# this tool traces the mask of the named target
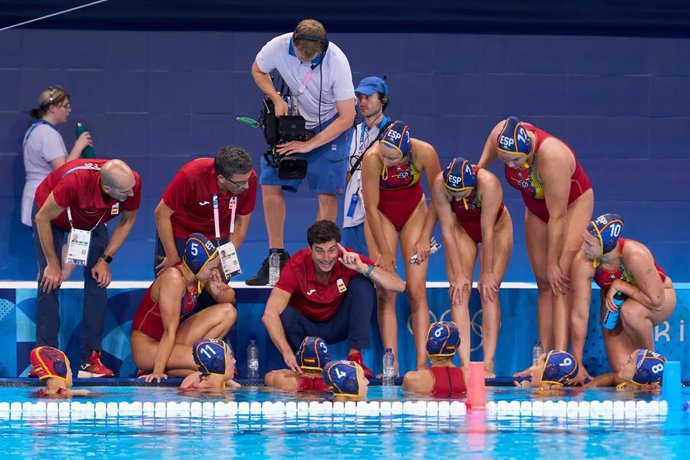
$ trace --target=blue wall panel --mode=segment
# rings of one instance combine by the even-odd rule
[[[690,184],[686,178],[689,165],[687,133],[690,129],[690,88],[689,39],[677,38],[481,35],[389,33],[333,33],[330,38],[348,54],[355,82],[369,74],[387,74],[391,92],[390,115],[409,121],[413,134],[434,144],[444,165],[455,154],[478,160],[488,132],[499,119],[514,113],[568,141],[582,162],[595,187],[595,212],[620,211],[626,219],[626,235],[644,240],[676,281],[688,281],[688,216],[690,212]],[[26,112],[35,105],[39,90],[51,84],[63,84],[72,94],[73,111],[70,122],[60,128],[69,150],[74,143],[73,122],[82,121],[93,133],[98,156],[120,157],[134,165],[144,180],[144,202],[136,227],[112,266],[115,279],[149,279],[154,230],[152,212],[164,188],[182,164],[197,156],[213,155],[224,144],[240,144],[251,153],[258,171],[264,147],[260,131],[236,124],[236,115],[258,116],[261,96],[248,73],[257,50],[276,34],[265,32],[153,32],[133,31],[17,30],[5,32],[0,43],[0,87],[11,88],[0,101],[0,230],[10,238],[0,245],[0,279],[31,279],[35,276],[30,233],[19,224],[19,202],[24,178],[20,141],[29,122]],[[305,185],[297,194],[288,194],[289,221],[286,230],[287,249],[293,252],[305,245],[304,230],[313,219],[317,208]],[[533,281],[524,250],[523,206],[515,190],[506,188],[504,196],[514,220],[516,249],[506,277],[510,281]],[[245,246],[240,254],[246,274],[257,269],[267,249],[260,195]],[[442,254],[431,260],[429,280],[445,280]],[[502,178],[502,168],[495,164],[490,168]]]
[[[500,292],[502,324],[498,339],[495,369],[498,376],[507,376],[528,366],[531,361],[531,349],[536,337],[536,289],[507,288]],[[27,376],[29,350],[35,345],[35,289],[0,289],[0,345],[5,352],[0,357],[0,377]],[[273,345],[264,328],[261,319],[269,289],[237,289],[238,319],[228,337],[237,358],[240,376],[246,375],[246,348],[251,338],[255,337],[259,348],[262,373],[284,367],[283,357]],[[121,377],[132,377],[137,373],[131,356],[129,339],[132,319],[143,294],[144,289],[110,289],[103,338],[104,362]],[[669,359],[681,362],[683,379],[690,379],[690,354],[685,343],[685,326],[690,319],[688,308],[690,293],[686,287],[678,289],[678,304],[672,316],[654,329],[656,349]],[[74,365],[78,365],[83,296],[82,289],[63,289],[61,293],[61,327],[59,337],[60,347],[65,350]],[[610,371],[603,346],[599,321],[599,290],[593,290],[588,335],[583,356],[586,368],[593,376]],[[404,373],[416,365],[413,338],[408,323],[409,305],[404,297],[398,296],[397,306],[400,371]],[[482,315],[478,294],[475,288],[470,299],[471,337],[471,361],[482,361]],[[381,371],[382,348],[375,315],[371,315],[370,346],[363,351],[364,362],[376,373]],[[450,319],[447,288],[429,288],[428,293],[432,321]],[[329,344],[331,356],[337,359],[344,359],[348,352],[347,343]]]

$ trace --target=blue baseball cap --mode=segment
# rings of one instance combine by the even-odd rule
[[[646,349],[637,349],[636,370],[631,382],[642,385],[658,382],[662,379],[666,360],[662,355]]]
[[[428,330],[426,347],[429,357],[453,357],[460,344],[460,337],[458,327],[454,322],[441,321],[432,324]]]
[[[550,383],[560,385],[565,385],[569,379],[578,374],[579,367],[573,356],[568,352],[557,350],[552,350],[547,354],[542,371],[541,378],[541,382]]]
[[[476,186],[477,178],[471,163],[467,160],[461,157],[455,157],[443,172],[444,183],[447,189],[453,192],[459,192]]]
[[[381,78],[377,76],[370,76],[362,79],[359,83],[355,90],[355,93],[365,94],[363,95],[370,96],[377,92],[384,96],[388,96],[388,87],[386,82]]]
[[[623,219],[620,215],[613,213],[606,213],[591,221],[587,228],[588,232],[599,240],[603,255],[611,251],[616,247],[624,225]]]
[[[380,142],[388,148],[399,151],[403,156],[409,153],[411,145],[409,128],[405,122],[399,120],[392,123],[386,130]]]
[[[511,116],[506,121],[505,125],[499,133],[497,147],[499,151],[508,154],[515,154],[528,155],[531,153],[532,143],[523,125],[517,117]]]
[[[363,370],[358,364],[352,361],[332,361],[326,365],[323,371],[324,379],[330,390],[334,396],[355,397],[359,397],[362,393],[362,388],[360,388],[358,376],[363,377]]]
[[[183,262],[195,275],[199,273],[207,263],[217,255],[217,248],[212,241],[208,240],[203,234],[198,233],[194,233],[189,235],[185,245],[183,257]]]
[[[215,374],[224,375],[226,371],[226,367],[229,357],[233,355],[229,347],[223,340],[212,338],[207,339],[201,339],[196,341],[193,346],[193,357],[199,371],[204,375]]]
[[[323,371],[325,365],[329,363],[331,360],[326,342],[319,337],[313,336],[309,336],[304,338],[296,355],[297,360],[302,370],[308,370]]]

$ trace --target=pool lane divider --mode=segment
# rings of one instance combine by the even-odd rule
[[[26,419],[31,420],[46,418],[51,419],[80,420],[128,417],[161,418],[226,418],[249,417],[278,418],[299,418],[344,416],[367,417],[409,416],[445,419],[467,416],[467,408],[464,401],[308,401],[274,401],[252,402],[220,401],[213,402],[187,401],[132,402],[28,401],[24,402],[0,402],[0,420]],[[490,401],[486,403],[485,410],[487,419],[531,417],[555,417],[571,419],[629,419],[667,416],[669,404],[665,401],[566,401],[562,400],[534,401],[513,401]]]

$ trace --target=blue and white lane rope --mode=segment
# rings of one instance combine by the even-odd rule
[[[121,417],[186,418],[194,417],[209,418],[226,418],[242,416],[269,417],[301,417],[348,416],[369,417],[392,416],[415,416],[445,418],[463,416],[468,412],[465,403],[461,401],[349,401],[345,402],[291,401],[237,402],[233,401],[201,402],[172,401],[166,402],[121,402],[39,401],[35,402],[0,402],[0,419],[16,419],[41,417],[67,419],[101,419]],[[491,401],[487,403],[485,412],[488,419],[507,417],[560,417],[576,419],[601,418],[630,419],[654,416],[662,416],[668,413],[667,401],[558,401]]]

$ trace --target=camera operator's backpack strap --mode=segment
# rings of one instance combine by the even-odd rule
[[[382,137],[386,129],[392,124],[393,120],[389,120],[380,130],[378,134],[369,144],[363,151],[362,153],[351,168],[348,174],[350,178],[359,167],[363,159],[364,155],[372,145]]]

